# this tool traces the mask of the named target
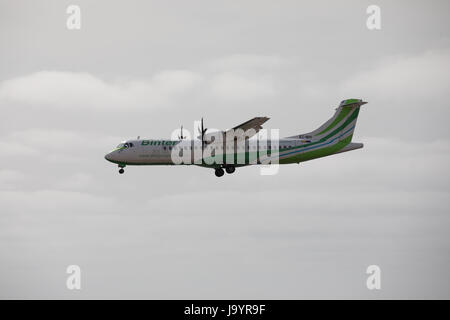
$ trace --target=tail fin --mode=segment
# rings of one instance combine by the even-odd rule
[[[360,106],[367,103],[359,99],[346,99],[341,102],[335,113],[331,118],[318,128],[311,132],[293,136],[287,138],[295,139],[320,140],[324,141],[329,139],[338,137],[341,140],[345,139],[353,134],[359,112]]]

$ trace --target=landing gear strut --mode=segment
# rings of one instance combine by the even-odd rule
[[[224,170],[222,168],[219,168],[215,169],[215,175],[218,177],[220,177],[224,175]]]

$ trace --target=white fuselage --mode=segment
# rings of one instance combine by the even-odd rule
[[[267,154],[274,154],[278,151],[288,150],[293,147],[301,145],[310,142],[310,140],[294,139],[282,139],[280,140],[248,140],[244,143],[233,143],[233,141],[207,144],[203,146],[203,158],[202,155],[202,144],[200,140],[129,140],[123,143],[128,145],[128,147],[119,147],[106,155],[105,158],[112,162],[125,165],[146,165],[201,164],[203,159],[207,159],[214,155],[217,158],[223,158],[223,163],[237,162],[238,154],[244,158],[247,153],[247,162],[234,164],[253,164],[248,162],[249,153],[256,165],[262,158],[267,158]],[[183,164],[177,161],[179,157],[183,158]]]

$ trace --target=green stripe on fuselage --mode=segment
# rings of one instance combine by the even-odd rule
[[[347,116],[352,109],[350,108],[342,108],[341,112],[339,114],[336,118],[326,129],[319,133],[317,134],[320,135],[321,135],[325,133],[333,128],[341,121]]]
[[[337,152],[343,148],[351,142],[353,134],[349,136],[342,140],[330,146],[318,148],[319,149],[309,151],[302,153],[298,153],[288,157],[279,159],[279,163],[282,164],[297,163],[314,159],[331,155]],[[249,164],[248,160],[249,152],[245,152],[245,160],[246,160],[245,164],[238,164],[238,166],[248,165]],[[201,166],[216,167],[221,166],[218,164],[206,165],[204,162]],[[261,155],[266,156],[266,154],[261,153]],[[276,152],[273,153],[276,155]],[[282,157],[282,155],[279,156]]]
[[[351,134],[350,139],[346,138],[332,146],[320,148],[308,152],[292,155],[291,157],[280,159],[280,163],[296,163],[300,161],[304,161],[310,160],[316,157],[321,157],[329,155],[341,149],[351,141]],[[298,150],[302,148],[309,147],[326,141],[333,137],[339,133],[354,120],[358,117],[359,111],[359,107],[354,110],[354,111],[341,126],[326,136],[317,141],[298,146],[287,148],[279,149],[280,157],[284,157],[282,153],[287,151]],[[245,158],[247,164],[248,162],[249,152],[245,152]],[[302,159],[301,155],[306,155],[303,160],[297,160]],[[237,159],[237,154],[234,154],[234,159]],[[266,154],[260,152],[263,156]]]
[[[307,152],[296,154],[290,157],[278,160],[280,164],[297,163],[314,159],[331,155],[335,153],[343,148],[350,143],[352,139],[352,134],[344,139],[333,145],[326,147],[320,148],[316,150],[312,150]]]
[[[335,135],[339,133],[341,131],[349,124],[358,117],[359,111],[359,106],[347,119],[341,126],[326,136],[317,141],[310,143],[298,146],[296,146],[289,148],[283,149],[283,153],[285,151],[289,151],[293,150],[307,147],[321,143],[331,138]]]

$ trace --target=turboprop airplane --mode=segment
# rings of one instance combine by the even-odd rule
[[[342,101],[332,117],[317,129],[308,133],[295,135],[283,138],[261,139],[262,124],[270,119],[266,117],[256,117],[226,131],[208,132],[204,126],[202,118],[198,139],[187,139],[183,135],[183,127],[181,127],[181,133],[176,140],[166,139],[142,139],[128,140],[121,143],[112,151],[105,155],[105,159],[118,165],[120,174],[124,174],[124,167],[131,165],[196,165],[214,169],[217,177],[223,176],[225,171],[229,174],[233,173],[237,167],[264,164],[283,164],[298,163],[318,158],[362,148],[364,144],[351,142],[361,106],[367,103],[359,99],[348,99]]]

